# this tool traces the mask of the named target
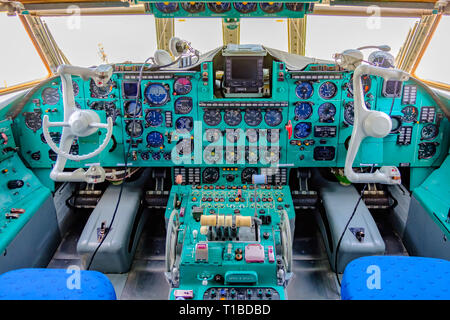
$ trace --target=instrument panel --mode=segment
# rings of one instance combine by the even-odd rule
[[[189,71],[144,71],[141,86],[137,88],[140,65],[115,64],[113,76],[105,87],[98,88],[92,80],[84,81],[76,76],[72,78],[77,108],[96,110],[102,122],[108,117],[114,118],[113,137],[106,149],[96,157],[80,162],[68,161],[67,167],[86,167],[93,163],[99,163],[105,167],[119,167],[125,164],[125,154],[129,151],[126,161],[129,166],[138,167],[200,166],[213,168],[232,167],[244,168],[261,167],[343,167],[354,123],[352,73],[341,70],[335,65],[308,65],[304,70],[287,70],[284,62],[273,60],[269,72],[271,97],[255,98],[223,98],[215,95],[215,74],[213,61],[204,62],[196,69]],[[366,138],[362,145],[353,165],[363,167],[369,164],[409,167],[437,166],[448,149],[448,121],[429,94],[412,82],[390,82],[374,76],[364,76],[362,81],[366,104],[369,109],[383,111],[391,116],[393,124],[392,133],[383,139]],[[64,120],[60,79],[50,81],[36,92],[16,119],[14,128],[20,143],[22,156],[32,168],[51,168],[56,158],[42,137],[42,115],[48,114],[51,122]],[[104,131],[100,133],[75,140],[71,153],[84,154],[93,151],[103,139]],[[60,131],[51,133],[57,139]],[[211,171],[207,175],[216,175]]]
[[[296,2],[283,3],[267,2],[258,3],[254,2],[184,2],[180,4],[173,2],[162,2],[150,3],[146,10],[150,12],[159,18],[188,17],[219,17],[228,18],[251,17],[278,17],[301,18],[306,13],[312,12],[314,2],[319,2],[316,0],[311,0],[310,3]]]

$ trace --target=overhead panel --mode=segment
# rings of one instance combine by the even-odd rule
[[[222,2],[191,2],[187,1],[167,2],[149,1],[136,1],[136,3],[145,3],[147,12],[151,13],[160,18],[177,17],[209,17],[232,18],[269,17],[301,18],[306,14],[312,12],[314,3],[320,3],[321,0],[306,1],[264,2],[260,1],[246,2],[220,1]]]

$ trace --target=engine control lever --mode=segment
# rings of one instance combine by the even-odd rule
[[[400,172],[396,166],[384,166],[372,173],[355,173],[352,167],[354,160],[358,152],[361,142],[367,137],[382,138],[389,134],[392,128],[392,122],[390,117],[386,113],[374,110],[368,110],[365,104],[361,78],[364,75],[373,75],[383,77],[385,81],[390,80],[405,81],[409,79],[409,75],[402,70],[381,68],[369,65],[360,65],[355,69],[353,77],[354,97],[354,122],[353,129],[346,158],[344,171],[348,180],[354,183],[370,183],[393,184],[401,184]]]

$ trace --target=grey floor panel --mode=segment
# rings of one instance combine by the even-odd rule
[[[53,258],[54,259],[77,259],[78,257],[77,251],[76,248],[80,234],[78,233],[72,232],[68,232],[62,241],[60,245]]]
[[[65,269],[71,266],[76,266],[81,267],[81,259],[59,259],[53,258],[47,267],[47,268],[58,269]]]
[[[329,265],[328,260],[294,260],[294,264],[293,268],[294,274],[294,278],[291,280],[287,289],[288,298],[291,300],[308,300],[339,299],[340,297],[339,290],[337,289],[335,275],[331,270]]]
[[[316,237],[304,237],[295,239],[293,245],[293,259],[306,260],[318,260],[327,259],[327,255],[323,244],[322,239],[318,232]]]
[[[158,260],[165,259],[165,238],[161,237],[154,238],[150,236],[149,232],[143,232],[143,233],[137,247],[134,259],[137,260]]]
[[[113,285],[114,288],[116,293],[116,297],[119,299],[121,296],[126,283],[127,281],[128,275],[127,273],[125,274],[106,274],[106,275]]]
[[[152,300],[156,299],[161,300],[167,300],[169,293],[169,286],[165,278],[164,273],[165,262],[161,260],[136,260],[133,264],[131,271],[128,275],[127,281],[120,299],[125,300]]]

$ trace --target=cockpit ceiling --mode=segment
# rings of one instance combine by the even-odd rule
[[[250,2],[238,2],[230,0],[225,0],[220,2],[210,1],[195,2],[185,1],[178,1],[166,2],[150,0],[135,0],[127,2],[114,0],[105,0],[101,1],[91,0],[80,0],[76,1],[64,0],[52,0],[48,1],[40,0],[22,0],[14,3],[21,3],[25,10],[56,10],[66,8],[68,4],[73,4],[77,6],[81,9],[104,9],[106,14],[108,10],[121,9],[125,9],[119,13],[142,13],[153,14],[158,17],[226,17],[230,18],[249,17],[294,17],[299,18],[305,14],[320,12],[324,14],[333,14],[333,12],[322,11],[327,8],[348,7],[353,9],[375,5],[381,8],[426,10],[435,9],[438,4],[438,0],[396,0],[387,2],[382,0],[363,1],[359,0],[339,0],[331,1],[327,0],[287,1],[278,1],[268,2],[257,0]],[[0,11],[8,10],[8,6],[4,10],[0,4]],[[449,13],[450,9],[447,4],[446,12]],[[446,4],[439,4],[441,6]]]

